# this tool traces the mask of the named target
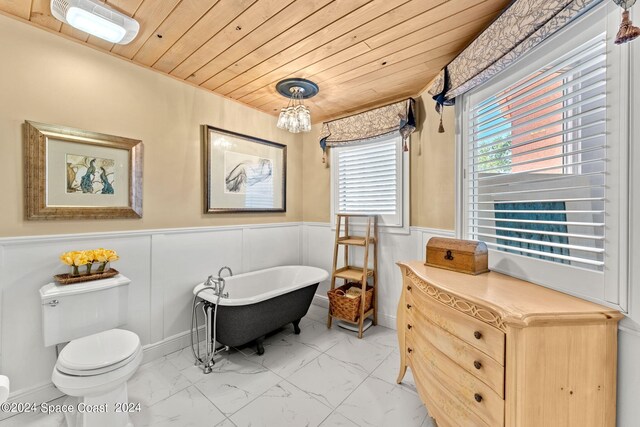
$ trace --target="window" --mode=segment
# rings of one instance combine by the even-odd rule
[[[624,301],[619,292],[624,265],[620,261],[627,221],[625,203],[620,196],[626,187],[627,173],[624,154],[628,142],[623,130],[627,122],[620,96],[626,73],[622,67],[623,49],[615,49],[601,7],[553,37],[516,65],[488,83],[463,97],[463,232],[464,237],[485,241],[490,249],[494,269],[597,300],[623,306]]]
[[[402,142],[400,137],[396,135],[381,137],[364,144],[333,148],[331,152],[332,158],[332,215],[335,219],[335,214],[380,214],[380,225],[390,227],[401,227],[406,226],[408,221],[404,218],[406,210],[404,206],[406,198],[405,155],[402,149]]]

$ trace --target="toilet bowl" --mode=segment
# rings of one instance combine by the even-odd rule
[[[69,396],[66,403],[77,409],[72,413],[64,413],[68,427],[92,426],[99,427],[131,426],[129,419],[129,411],[137,409],[128,403],[127,382],[135,372],[142,360],[142,349],[139,338],[134,332],[118,329],[113,329],[72,340],[60,353],[52,375],[52,381],[58,389]]]
[[[139,337],[133,332],[117,328],[127,323],[129,279],[119,274],[112,278],[70,285],[47,284],[40,289],[44,343],[46,347],[67,343],[59,354],[51,377],[54,385],[69,397],[65,403],[74,411],[64,412],[68,427],[130,427],[129,413],[141,409],[133,402],[128,402],[127,380],[131,378],[142,361],[143,353]]]

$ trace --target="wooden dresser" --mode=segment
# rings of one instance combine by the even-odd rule
[[[412,370],[420,396],[438,426],[521,427],[591,427],[616,426],[617,324],[622,315],[617,311],[511,277],[493,272],[473,276],[426,266],[420,261],[399,263],[403,278],[403,289],[397,316],[401,363],[398,383],[402,380],[408,366]]]

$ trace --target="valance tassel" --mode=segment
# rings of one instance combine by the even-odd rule
[[[440,115],[440,119],[439,124],[438,133],[445,133],[445,129],[443,125],[443,112],[445,105],[451,106],[455,104],[455,99],[446,99],[446,93],[448,90],[450,85],[450,81],[449,72],[447,66],[442,70],[443,80],[443,88],[440,92],[433,96],[433,98],[436,103],[435,108],[436,112]]]
[[[619,45],[625,43],[629,42],[637,38],[640,34],[640,28],[633,26],[632,22],[629,18],[629,10],[624,10],[622,14],[622,21],[614,43]]]

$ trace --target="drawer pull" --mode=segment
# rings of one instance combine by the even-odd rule
[[[408,353],[412,353],[413,351],[413,349],[409,347],[408,350],[407,348]]]
[[[407,291],[411,291],[412,288],[409,284],[407,287]]]
[[[412,307],[412,305],[411,304],[407,304],[407,309],[411,309]]]
[[[474,363],[473,363],[475,368],[479,370],[480,368],[481,370],[482,365],[480,361],[474,361]]]
[[[482,402],[483,398],[480,394],[476,393],[474,395],[474,400],[475,398],[476,402]]]
[[[412,329],[412,325],[411,324],[407,324],[407,327],[409,330]]]
[[[479,331],[475,331],[474,333],[474,337],[479,340],[482,338],[482,333]]]

